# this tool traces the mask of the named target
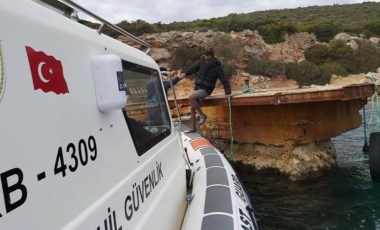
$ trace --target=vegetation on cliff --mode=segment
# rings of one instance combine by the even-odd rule
[[[245,60],[243,70],[249,74],[265,76],[271,78],[278,76],[284,76],[288,79],[293,79],[301,86],[314,84],[319,85],[329,84],[332,75],[347,76],[350,74],[373,72],[380,66],[380,46],[364,39],[360,39],[354,40],[357,47],[354,49],[347,44],[347,42],[341,39],[334,39],[327,43],[317,43],[305,51],[305,60],[300,62],[282,62],[274,60],[264,60],[266,59],[248,57],[241,40],[229,37],[215,35],[210,45],[216,50],[219,57],[223,62],[225,71],[228,77],[236,73],[236,64],[237,60]],[[201,47],[188,47],[183,45],[175,51],[171,67],[175,69],[188,68],[204,53],[205,49]]]
[[[328,84],[332,75],[346,76],[350,74],[373,72],[380,66],[380,50],[379,43],[369,42],[368,37],[380,37],[380,19],[378,15],[380,11],[380,3],[374,2],[366,2],[359,4],[324,6],[314,6],[294,9],[272,10],[241,14],[231,14],[225,17],[191,21],[192,22],[175,22],[168,24],[157,23],[151,24],[141,20],[131,22],[123,21],[116,25],[136,35],[160,33],[172,31],[203,32],[212,30],[214,34],[209,47],[213,47],[215,52],[224,64],[224,69],[228,77],[234,75],[238,69],[242,69],[246,72],[255,75],[260,75],[272,78],[280,75],[297,81],[300,86],[315,84],[321,85]],[[275,44],[286,41],[286,38],[296,33],[305,32],[315,35],[318,41],[304,52],[305,60],[301,62],[283,62],[264,57],[253,57],[248,55],[245,49],[246,43],[237,37],[232,38],[229,34],[231,30],[237,32],[245,30],[257,31],[267,44]],[[179,44],[173,55],[170,65],[172,69],[187,69],[203,54],[206,47],[183,44]],[[346,39],[333,39],[336,34],[344,32],[350,34],[351,38],[350,45]],[[105,27],[105,33],[114,37],[118,36],[117,32]],[[98,25],[85,21],[80,21],[87,26],[94,27]]]
[[[331,41],[326,45],[319,44],[312,47],[305,52],[306,59],[320,66],[326,73],[335,74],[342,76],[346,76],[349,74],[354,74],[371,72],[375,72],[380,65],[380,50],[378,45],[372,43],[367,40],[361,40],[359,39],[355,40],[358,46],[355,50],[346,44],[346,41],[340,39],[336,39]]]
[[[271,44],[284,41],[284,34],[291,34],[299,32],[303,32],[314,33],[319,41],[328,42],[339,32],[345,32],[358,36],[362,35],[368,37],[380,35],[380,20],[378,12],[380,12],[380,2],[366,2],[358,4],[348,4],[328,6],[314,6],[292,9],[275,10],[261,11],[243,14],[231,14],[225,17],[197,20],[186,22],[173,22],[169,24],[156,23],[150,24],[142,20],[138,20],[130,22],[124,20],[116,25],[138,36],[147,33],[156,33],[172,31],[206,31],[210,30],[227,32],[234,31],[241,31],[248,29],[253,31],[257,30],[263,37],[266,42]],[[116,33],[106,28],[106,33],[112,36],[117,36]],[[88,25],[92,26],[90,22],[81,21]]]

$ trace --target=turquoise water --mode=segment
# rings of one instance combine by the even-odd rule
[[[370,176],[368,159],[368,155],[361,152],[364,144],[364,134],[363,127],[360,128],[347,132],[338,137],[333,139],[337,153],[337,167],[326,172],[319,178],[304,182],[294,182],[282,177],[267,173],[255,173],[243,172],[240,167],[235,167],[252,198],[257,220],[260,229],[296,229],[380,229],[380,183],[373,183]]]

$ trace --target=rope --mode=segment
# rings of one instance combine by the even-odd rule
[[[232,120],[232,113],[231,98],[235,96],[241,95],[245,93],[255,93],[255,89],[251,87],[247,84],[244,84],[242,93],[232,94],[228,95],[229,114],[229,120],[230,136],[230,158],[233,159],[233,145],[234,139],[233,135]]]
[[[243,87],[243,91],[241,92],[246,93],[255,93],[255,89],[251,87],[247,84],[244,84]]]
[[[370,97],[371,103],[371,113],[369,122],[367,126],[368,127],[370,127],[372,125],[374,113],[375,111],[377,114],[376,120],[375,127],[379,127],[380,129],[380,114],[379,101],[377,91],[378,93],[378,86],[375,82],[376,82],[376,78],[372,77],[369,77],[369,79],[373,82],[374,82],[374,94]]]
[[[228,95],[229,112],[229,120],[230,136],[231,136],[230,141],[230,158],[233,159],[233,137],[232,120],[232,115],[231,102],[231,98],[235,95],[229,94],[231,95]]]
[[[378,93],[378,86],[376,83],[377,78],[370,76],[371,77],[367,77],[374,83],[374,94],[369,98],[371,101],[371,110],[369,122],[367,125],[366,120],[366,115],[365,106],[364,104],[363,110],[363,114],[364,120],[363,118],[364,132],[365,142],[363,147],[362,150],[364,153],[368,153],[369,147],[367,139],[367,128],[368,128],[372,125],[374,114],[375,110],[377,114],[376,122],[374,126],[380,128],[380,113],[378,96],[377,91]]]
[[[363,110],[363,120],[364,132],[365,142],[363,147],[362,150],[364,153],[368,153],[369,148],[367,139],[366,124],[366,114],[365,105],[364,103]]]

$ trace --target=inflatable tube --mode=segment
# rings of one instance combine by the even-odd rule
[[[196,229],[207,230],[216,229],[221,230],[244,229],[254,230],[258,229],[251,202],[249,197],[233,168],[224,156],[207,140],[196,134],[182,135],[183,145],[188,153],[190,160],[193,164],[192,168],[194,175],[188,201],[189,204],[187,210],[181,230],[191,230]]]
[[[374,182],[380,182],[380,132],[370,133],[369,150],[369,165],[371,177]]]

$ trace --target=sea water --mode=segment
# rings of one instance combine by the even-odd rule
[[[338,137],[332,139],[337,153],[337,167],[326,172],[319,178],[301,182],[293,182],[284,177],[262,174],[248,174],[235,169],[240,176],[251,197],[259,227],[259,229],[275,230],[280,229],[292,229],[296,230],[303,229],[380,229],[380,183],[372,182],[369,169],[369,156],[361,151],[365,142],[363,125],[359,128],[347,132]],[[366,118],[367,125],[372,112],[372,105],[366,105]],[[375,131],[380,131],[380,129],[375,127],[367,130],[367,139],[369,143],[369,133]]]

